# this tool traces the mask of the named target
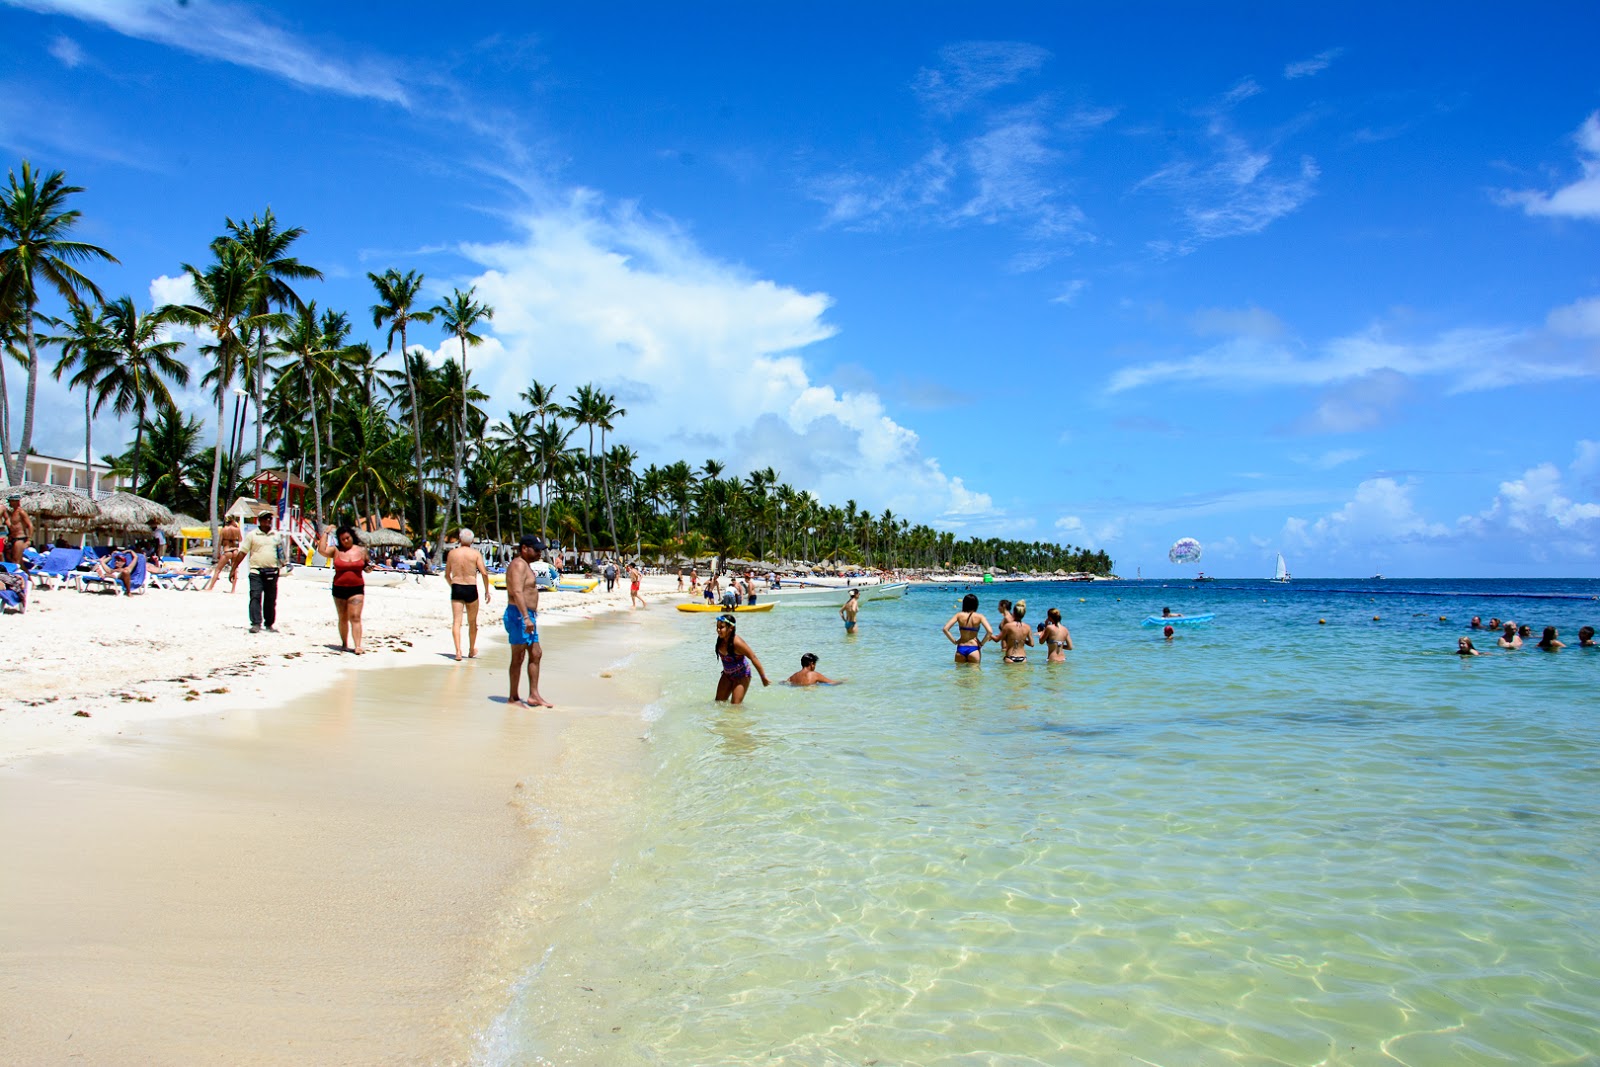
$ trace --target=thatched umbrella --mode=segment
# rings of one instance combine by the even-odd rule
[[[169,537],[182,537],[182,529],[203,527],[207,525],[205,521],[184,513],[174,513],[171,521],[161,526],[162,531]]]
[[[89,525],[130,530],[147,530],[153,521],[159,525],[172,523],[174,512],[157,502],[130,493],[118,491],[97,499],[98,516]]]
[[[362,545],[374,548],[395,548],[408,549],[412,547],[413,543],[409,537],[398,531],[384,528],[372,531],[358,532],[357,537]]]
[[[19,496],[24,509],[34,518],[49,520],[80,520],[94,518],[98,513],[95,503],[83,496],[58,486],[31,484],[0,489],[0,500],[7,501],[13,496]]]

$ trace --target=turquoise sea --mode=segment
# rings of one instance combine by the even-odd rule
[[[740,629],[777,681],[814,650],[839,688],[754,690],[743,708],[715,705],[711,617],[673,614],[685,644],[629,666],[665,677],[665,696],[646,711],[653,764],[631,837],[608,883],[558,928],[553,950],[530,965],[480,1048],[485,1064],[1496,1064],[1600,1063],[1600,651],[1576,648],[1579,625],[1600,625],[1600,581],[1298,581],[1286,587],[1265,582],[1040,584],[974,587],[991,619],[997,598],[1026,599],[1030,622],[1060,606],[1077,645],[1068,662],[956,667],[940,628],[967,587],[916,587],[903,601],[867,603],[858,634],[846,637],[833,610],[792,608],[740,619]],[[1453,652],[1472,614],[1559,627],[1567,650],[1502,652],[1482,633],[1486,657],[1464,660]],[[1139,620],[1165,607],[1217,617],[1168,643]]]

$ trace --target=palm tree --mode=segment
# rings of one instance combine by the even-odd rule
[[[595,425],[601,430],[600,447],[600,458],[603,490],[609,531],[614,552],[619,550],[611,496],[609,489],[608,467],[606,451],[606,434],[615,428],[614,421],[626,415],[626,410],[616,405],[614,396],[602,393],[597,396],[595,414]]]
[[[22,334],[27,355],[27,375],[21,432],[16,454],[7,449],[3,457],[10,484],[20,484],[23,478],[23,460],[31,452],[39,362],[34,324],[41,287],[55,290],[68,305],[79,305],[85,293],[98,302],[102,299],[100,291],[74,264],[95,260],[118,262],[112,254],[97,246],[67,239],[80,217],[79,211],[66,207],[68,198],[84,189],[67,185],[63,172],[55,171],[41,179],[26,160],[22,162],[20,178],[15,171],[9,173],[9,188],[0,194],[0,276],[10,277],[6,287],[16,286],[14,297],[21,304]],[[9,410],[9,395],[4,395],[0,400]]]
[[[589,517],[589,502],[593,490],[592,471],[594,463],[594,434],[596,428],[603,418],[605,395],[591,384],[584,384],[568,397],[570,402],[563,413],[588,430],[588,446],[585,478],[587,489],[584,500],[584,528],[592,552],[595,543]],[[613,548],[616,540],[613,535]]]
[[[234,243],[242,250],[253,270],[250,311],[256,322],[251,370],[253,382],[252,395],[256,410],[255,470],[259,473],[262,463],[265,357],[267,326],[265,316],[274,309],[298,311],[304,304],[290,284],[290,280],[323,279],[321,272],[287,255],[289,247],[306,232],[300,227],[280,230],[270,206],[262,216],[252,218],[248,223],[228,218],[225,223],[227,233],[216,241]]]
[[[469,344],[475,347],[482,342],[482,337],[472,331],[480,322],[493,319],[494,308],[475,301],[475,286],[464,292],[456,288],[447,300],[430,309],[430,313],[439,319],[446,333],[458,339],[461,347],[460,377],[461,381],[461,416],[454,468],[450,488],[450,509],[458,511],[461,473],[467,459],[468,445],[468,394],[467,349]],[[442,559],[443,539],[441,535],[435,547],[435,562]]]
[[[116,357],[109,345],[107,331],[99,315],[86,302],[72,305],[70,318],[66,320],[50,319],[45,320],[63,331],[60,335],[39,338],[45,343],[59,346],[61,356],[51,373],[58,382],[65,372],[76,369],[77,373],[69,380],[69,387],[82,388],[85,394],[85,439],[84,472],[89,498],[94,499],[95,489],[92,465],[92,419],[104,406],[107,399],[102,382],[109,369],[114,366]]]
[[[150,480],[146,483],[134,482],[134,491],[167,503],[175,509],[197,508],[200,495],[199,487],[205,476],[198,442],[203,427],[197,418],[184,416],[170,405],[157,406],[155,421],[139,427],[138,439],[140,455],[126,457],[145,471]],[[204,465],[210,465],[207,456]]]
[[[540,536],[548,539],[549,502],[546,488],[561,470],[574,428],[563,428],[559,422],[553,421],[548,425],[542,425],[535,430],[532,445],[533,462],[539,484]]]
[[[411,322],[432,323],[433,312],[412,310],[423,284],[423,276],[414,271],[404,273],[392,268],[380,275],[369,272],[368,277],[377,291],[379,301],[370,308],[375,328],[382,328],[385,323],[390,324],[386,344],[392,350],[395,334],[399,334],[401,345],[401,361],[410,402],[419,511],[419,530],[427,531],[426,496],[423,468],[422,434],[416,385],[407,354],[407,328]]]
[[[189,264],[183,264],[201,303],[178,307],[173,314],[184,322],[207,329],[215,340],[200,350],[212,357],[214,364],[201,381],[212,386],[216,404],[217,441],[212,454],[213,469],[209,498],[209,518],[214,544],[219,524],[218,500],[225,429],[225,402],[247,350],[245,338],[259,325],[280,326],[284,316],[271,314],[256,316],[251,314],[256,287],[254,266],[245,251],[233,242],[213,242],[214,262],[202,270]]]
[[[323,521],[322,462],[322,430],[320,397],[332,395],[342,378],[338,363],[347,357],[350,350],[345,343],[349,328],[347,318],[343,313],[327,312],[319,319],[315,300],[305,304],[284,333],[274,344],[274,350],[288,358],[274,389],[287,391],[292,384],[302,391],[310,413],[313,450],[313,475],[314,515],[319,531]]]
[[[150,408],[172,406],[173,400],[167,381],[183,386],[189,382],[190,370],[175,354],[182,348],[182,341],[163,339],[165,326],[177,320],[173,307],[163,306],[148,314],[139,314],[130,296],[123,296],[103,306],[102,320],[108,335],[107,341],[115,356],[115,362],[104,378],[102,388],[110,398],[113,411],[120,416],[136,413],[136,427],[132,479],[135,486],[139,482],[141,450],[140,440]]]

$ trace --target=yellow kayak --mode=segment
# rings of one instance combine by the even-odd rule
[[[777,605],[773,602],[766,602],[753,605],[742,605],[731,609],[716,605],[681,603],[677,605],[677,610],[684,612],[707,613],[722,613],[730,610],[741,613],[752,612],[765,612],[770,611]]]

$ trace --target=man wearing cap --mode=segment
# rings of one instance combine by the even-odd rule
[[[539,538],[530,534],[520,538],[518,553],[509,565],[506,574],[506,591],[510,602],[504,611],[503,623],[511,645],[508,705],[522,707],[554,707],[539,694],[538,685],[542,655],[536,620],[539,593],[537,579],[532,564],[537,561],[545,546]],[[518,696],[524,659],[526,663],[529,695],[526,703]]]
[[[23,554],[30,542],[34,532],[33,522],[21,504],[20,494],[12,494],[9,499],[4,518],[8,540],[6,546],[6,551],[11,562],[20,565],[23,561]]]
[[[275,632],[276,604],[279,576],[279,537],[272,529],[274,514],[270,511],[264,511],[257,516],[258,527],[242,537],[240,548],[249,565],[249,602],[250,634],[259,633],[263,625],[270,632]]]

